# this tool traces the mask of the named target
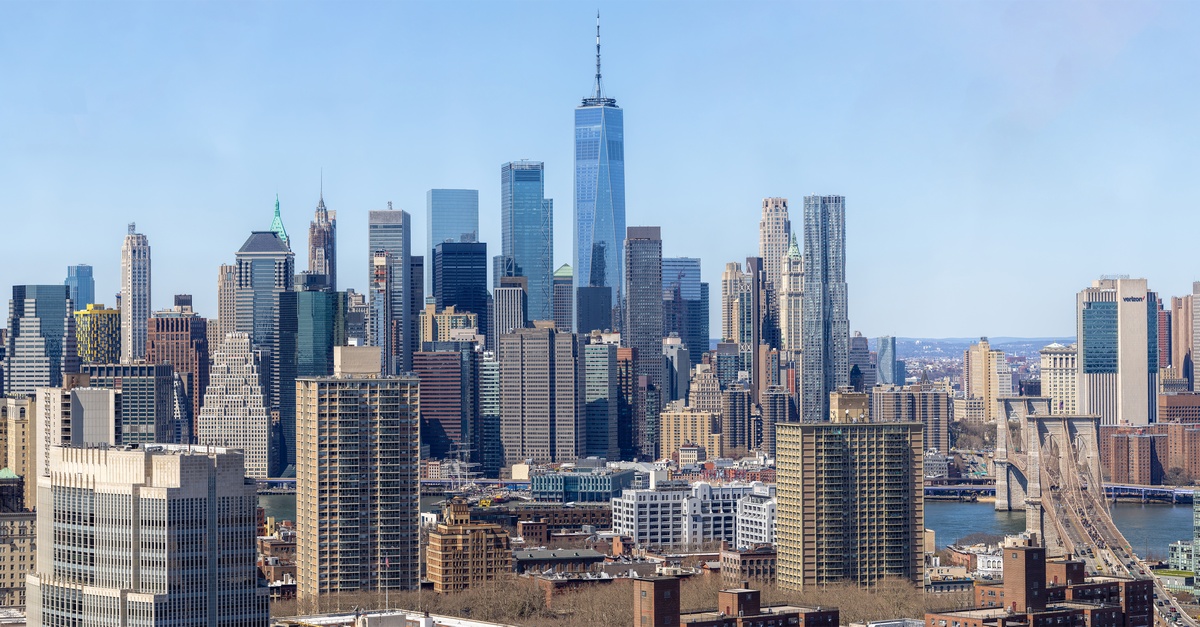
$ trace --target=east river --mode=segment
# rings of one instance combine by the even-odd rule
[[[1112,505],[1113,518],[1137,554],[1145,557],[1166,558],[1168,545],[1173,541],[1192,538],[1192,505],[1146,504],[1120,502]],[[936,542],[939,548],[953,543],[958,539],[976,532],[1001,535],[1024,531],[1024,512],[996,512],[990,502],[966,503],[943,501],[927,501],[925,505],[926,527],[936,532]],[[258,500],[270,517],[295,520],[295,495],[261,495]],[[442,497],[422,497],[421,511],[435,511]]]

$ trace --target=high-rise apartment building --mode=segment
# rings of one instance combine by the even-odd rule
[[[69,296],[77,310],[83,309],[89,304],[95,303],[95,284],[92,266],[85,264],[67,266],[67,276],[64,283],[69,288]]]
[[[660,414],[659,421],[661,436],[660,451],[662,457],[679,460],[679,452],[682,447],[692,445],[703,448],[707,458],[718,458],[724,456],[723,435],[717,430],[718,424],[713,413],[686,406],[681,402],[668,403]]]
[[[512,572],[512,555],[509,535],[500,525],[470,521],[470,506],[462,499],[452,499],[443,506],[443,520],[429,534],[429,544],[426,552],[427,558],[428,577],[437,593],[463,591],[475,586],[484,585]]]
[[[457,311],[473,313],[478,316],[478,333],[488,337],[487,247],[485,243],[441,242],[434,246],[432,256],[433,296],[439,309],[453,306]]]
[[[419,317],[418,323],[420,342],[423,350],[428,350],[427,345],[434,342],[463,341],[471,341],[478,332],[479,316],[474,313],[458,311],[456,307],[450,306],[439,311],[437,307],[433,302],[428,302]]]
[[[332,377],[298,378],[297,534],[297,596],[302,603],[316,600],[319,595],[337,592],[417,589],[420,579],[419,534],[419,380],[414,376],[380,376],[380,347],[338,347],[335,351],[335,372]],[[357,464],[334,463],[334,460],[355,460]]]
[[[59,387],[65,374],[78,372],[79,361],[76,342],[76,331],[73,305],[68,296],[68,287],[64,285],[15,285],[12,289],[13,296],[10,300],[4,359],[4,384],[6,393],[12,395],[31,395],[38,387]]]
[[[207,328],[207,320],[194,312],[190,304],[190,298],[182,300],[177,296],[175,305],[170,309],[155,312],[148,321],[147,336],[146,361],[152,364],[169,364],[183,381],[193,419],[199,415],[204,395],[209,383],[209,349]],[[189,432],[195,433],[195,425],[189,425]]]
[[[1064,346],[1057,343],[1053,343],[1040,350],[1041,395],[1051,399],[1051,413],[1063,415],[1077,415],[1077,384],[1078,370],[1077,345]]]
[[[596,69],[593,94],[582,99],[581,105],[575,109],[574,264],[576,287],[609,287],[610,303],[619,308],[625,302],[624,285],[624,239],[626,235],[623,112],[614,99],[604,96],[600,67],[599,17],[597,18]],[[575,328],[585,332],[609,327],[577,324]],[[609,320],[624,321],[620,316],[612,316]]]
[[[967,398],[981,399],[983,403],[984,420],[989,422],[1000,416],[1001,409],[996,400],[1001,397],[1013,395],[1011,370],[1004,352],[998,349],[992,349],[987,339],[983,336],[978,343],[971,346],[964,352],[963,364],[962,389]]]
[[[501,437],[505,466],[531,459],[538,463],[571,461],[579,456],[586,446],[586,430],[584,401],[586,360],[577,335],[556,330],[552,325],[519,330],[499,336],[499,351],[501,394]]]
[[[768,287],[778,294],[783,291],[782,272],[782,265],[789,246],[792,233],[788,210],[788,200],[784,198],[763,198],[759,238],[759,255],[763,260],[764,270],[766,274]]]
[[[260,351],[267,408],[279,412],[278,446],[272,446],[273,457],[268,471],[274,476],[282,476],[286,468],[295,464],[295,310],[285,310],[282,295],[293,290],[294,254],[279,233],[274,230],[253,232],[236,254],[237,278],[235,297],[235,332],[246,333],[254,349]]]
[[[1158,295],[1147,289],[1146,280],[1121,277],[1098,279],[1077,294],[1077,344],[1078,348],[1077,409],[1080,414],[1100,416],[1102,424],[1118,424],[1145,425],[1156,421],[1158,384],[1157,327]]]
[[[308,271],[313,274],[322,275],[326,277],[325,283],[330,291],[337,291],[337,282],[336,211],[328,211],[324,202],[322,189],[313,219],[310,223],[308,241]]]
[[[915,422],[924,425],[923,451],[935,450],[943,454],[948,454],[950,445],[949,436],[949,427],[953,410],[953,400],[947,391],[936,389],[927,383],[909,386],[877,386],[871,396],[871,419],[875,422],[883,423],[892,422]]]
[[[573,305],[574,298],[573,279],[573,272],[570,264],[562,264],[553,274],[553,282],[552,297],[553,319],[558,329],[565,331],[571,331],[573,327],[574,310]]]
[[[553,320],[552,292],[553,252],[553,201],[545,197],[544,163],[532,161],[516,161],[503,164],[501,168],[501,207],[502,253],[494,279],[498,284],[501,277],[527,277],[528,317],[532,320]]]
[[[709,284],[701,280],[701,260],[697,258],[674,257],[662,259],[663,313],[663,333],[668,336],[672,333],[677,333],[689,350],[690,366],[700,364],[703,353],[709,349]]]
[[[24,610],[26,603],[26,574],[33,570],[37,542],[36,515],[25,501],[23,486],[25,480],[10,473],[0,473],[0,525],[6,541],[0,548],[0,607],[18,608]]]
[[[877,339],[877,365],[876,369],[877,373],[876,382],[880,385],[903,385],[904,381],[898,378],[896,363],[896,342],[893,336],[883,336]]]
[[[80,367],[82,374],[88,375],[90,387],[120,391],[122,397],[121,404],[120,438],[118,443],[124,445],[162,443],[173,443],[178,426],[173,424],[174,414],[174,371],[171,365],[146,363],[145,361],[131,364],[91,364]]]
[[[213,353],[209,385],[205,388],[203,405],[197,414],[196,440],[199,445],[237,447],[243,450],[246,475],[260,480],[270,476],[269,455],[271,422],[266,404],[260,365],[260,356],[251,343],[248,334],[235,332],[229,335]]]
[[[848,384],[849,374],[848,355],[849,333],[845,248],[845,209],[843,196],[806,196],[804,210],[804,288],[802,334],[802,370],[801,417],[806,422],[827,420],[829,393]]]
[[[151,249],[146,236],[136,232],[136,225],[130,222],[121,252],[121,301],[122,361],[127,362],[144,358],[147,329],[147,324],[151,311]]]
[[[662,244],[660,227],[628,227],[625,244],[625,295],[627,300],[623,309],[625,317],[622,339],[624,345],[635,349],[634,358],[635,376],[646,376],[655,389],[663,390],[664,370],[662,356],[663,324],[662,302]]]
[[[407,287],[411,268],[411,226],[409,214],[402,210],[392,210],[390,204],[387,211],[370,211],[368,218],[368,248],[371,263],[369,273],[371,289],[369,293],[370,307],[371,344],[383,348],[383,374],[392,375],[411,370],[411,354],[406,340],[413,324]],[[386,253],[385,269],[380,268],[380,253]]]
[[[757,448],[769,457],[775,457],[777,449],[776,438],[776,429],[778,425],[792,420],[793,412],[792,397],[786,387],[774,385],[766,388],[760,396],[761,414],[761,441]]]
[[[121,358],[121,312],[114,309],[108,309],[102,304],[89,303],[85,308],[74,312],[76,335],[77,354],[81,363],[118,363]]]
[[[137,448],[53,448],[51,474],[38,478],[38,528],[43,531],[34,572],[28,576],[27,608],[29,625],[127,625],[197,627],[216,625],[247,627],[266,625],[269,620],[267,590],[257,585],[256,550],[256,491],[254,480],[245,477],[241,451],[187,446],[160,445]]]
[[[616,345],[603,343],[598,333],[592,333],[590,342],[583,347],[584,357],[584,391],[586,439],[583,456],[604,458],[615,461],[621,458],[618,433],[618,416],[619,394]]]
[[[444,243],[475,243],[479,241],[479,190],[467,189],[429,189],[426,195],[426,243],[429,259],[434,259],[437,245]],[[431,275],[426,285],[426,292],[437,294],[435,275]],[[485,263],[485,283],[486,281],[486,261]]]
[[[15,474],[25,479],[24,494],[24,503],[29,504],[36,504],[36,485],[37,464],[35,431],[37,430],[35,413],[36,399],[32,396],[0,398],[0,455],[5,467]]]
[[[751,396],[749,390],[740,384],[735,383],[731,385],[721,393],[721,431],[726,449],[743,449],[748,450],[754,446],[750,422]]]
[[[781,350],[785,353],[783,359],[785,363],[799,363],[802,350],[804,279],[804,260],[795,235],[792,233],[787,251],[780,264],[780,270],[778,300]]]
[[[918,423],[823,423],[807,422],[776,425],[777,502],[776,545],[778,554],[777,583],[781,588],[800,590],[829,583],[850,581],[865,586],[890,576],[919,582],[923,575],[924,524],[923,445],[922,426]]]

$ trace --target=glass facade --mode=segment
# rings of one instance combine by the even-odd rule
[[[804,297],[802,307],[802,419],[806,422],[822,422],[828,420],[829,393],[848,384],[849,374],[848,353],[849,329],[845,264],[845,209],[843,196],[806,196],[804,204]]]
[[[626,226],[623,141],[623,111],[610,98],[595,97],[586,99],[575,111],[575,239],[574,243],[575,279],[577,286],[603,286],[613,289],[615,303],[622,303],[623,249]]]
[[[466,189],[432,189],[427,192],[426,201],[426,225],[427,237],[426,244],[430,259],[434,258],[434,250],[439,243],[448,242],[477,242],[479,229],[478,206],[478,190]],[[426,293],[433,293],[434,288],[432,276],[427,276]]]
[[[468,312],[478,314],[479,333],[488,337],[487,249],[485,243],[441,242],[434,247],[431,266],[433,279],[433,293],[438,311],[452,305],[460,312]]]
[[[295,364],[295,377],[329,376],[333,374],[333,348],[346,344],[346,322],[347,300],[345,292],[302,291],[285,294],[285,301],[293,301],[296,313]]]
[[[76,310],[83,310],[87,305],[95,302],[95,285],[92,266],[81,263],[81,265],[68,266],[67,279],[63,282],[69,288],[69,296]]]
[[[382,295],[371,289],[371,313],[377,317],[371,320],[372,329],[386,333],[375,333],[374,337],[395,336],[387,345],[372,342],[384,348],[384,361],[390,364],[384,374],[397,374],[411,369],[411,356],[406,339],[412,327],[411,304],[406,293],[411,262],[411,227],[409,213],[399,210],[369,211],[368,234],[369,284],[374,285],[375,272],[374,263],[375,253],[383,251],[390,255],[388,262],[389,269],[386,290],[387,305],[374,301]],[[387,321],[378,320],[378,315],[386,310]]]
[[[700,280],[701,272],[701,259],[677,257],[662,259],[662,276],[664,316],[664,336],[674,332],[679,334],[688,348],[691,366],[699,364],[704,352],[708,350],[709,334],[708,286]]]
[[[78,372],[75,320],[68,287],[63,285],[14,285],[10,302],[5,351],[5,391],[9,394],[31,394],[38,387],[57,387],[61,385],[63,373]]]
[[[1117,373],[1118,369],[1118,306],[1116,302],[1084,302],[1082,313],[1083,336],[1080,340],[1080,364],[1085,374]]]
[[[552,295],[553,229],[553,202],[544,197],[544,166],[543,162],[519,161],[502,165],[501,196],[503,275],[528,277],[528,320],[553,320]]]

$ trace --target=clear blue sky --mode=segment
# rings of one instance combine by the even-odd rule
[[[719,334],[719,276],[724,263],[756,254],[761,197],[790,197],[796,230],[805,193],[846,195],[851,328],[872,336],[1071,335],[1074,330],[1074,293],[1101,273],[1144,275],[1163,296],[1186,293],[1196,277],[1199,49],[1194,40],[1200,6],[1195,3],[939,2],[602,2],[605,90],[625,109],[628,224],[662,226],[666,256],[701,256],[713,299],[712,335]],[[153,244],[153,307],[169,306],[172,293],[192,293],[202,314],[215,315],[216,271],[252,231],[269,228],[276,192],[303,268],[306,236],[323,167],[326,204],[339,213],[339,285],[361,289],[367,280],[366,212],[392,203],[413,215],[414,249],[424,249],[426,189],[437,187],[479,188],[482,237],[499,252],[499,164],[519,157],[546,161],[547,195],[555,200],[555,265],[570,261],[572,222],[572,114],[592,84],[595,3],[524,2],[432,3],[3,3],[0,7],[0,168],[5,235],[0,246],[0,290],[12,284],[62,282],[68,263],[95,265],[98,298],[109,304],[118,288],[119,247],[132,220]]]

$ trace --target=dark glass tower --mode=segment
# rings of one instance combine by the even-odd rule
[[[488,299],[487,284],[487,247],[485,243],[441,242],[433,248],[432,265],[432,288],[438,310],[452,305],[459,311],[474,313],[479,316],[479,333],[488,338],[487,303]]]
[[[528,319],[533,320],[553,320],[552,297],[553,229],[553,201],[544,197],[544,163],[531,161],[518,161],[503,164],[501,173],[502,253],[496,269],[498,273],[495,279],[498,283],[502,276],[528,277]]]
[[[575,109],[575,183],[574,221],[575,225],[574,258],[575,283],[577,287],[609,287],[613,293],[612,303],[619,307],[623,301],[623,248],[626,229],[623,140],[623,112],[614,99],[604,97],[600,67],[599,15],[597,18],[595,90]]]
[[[69,289],[69,296],[76,310],[82,310],[95,301],[95,285],[92,266],[85,264],[68,266],[68,274],[64,283]]]
[[[689,350],[690,365],[694,366],[699,364],[709,345],[709,319],[708,284],[701,281],[701,259],[677,257],[662,259],[663,312],[664,316],[664,335],[677,332]]]

